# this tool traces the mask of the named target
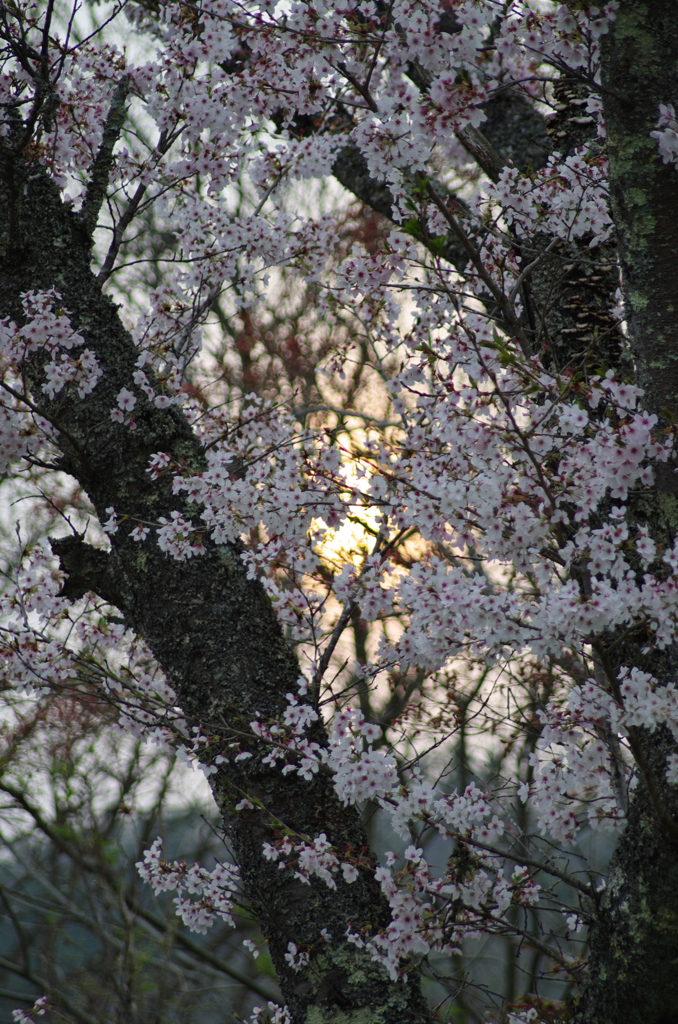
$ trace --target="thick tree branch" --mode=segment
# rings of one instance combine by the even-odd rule
[[[96,157],[89,171],[89,182],[80,213],[80,218],[87,233],[91,237],[96,227],[100,210],[106,196],[110,174],[113,164],[113,151],[121,132],[126,116],[126,102],[129,89],[129,77],[125,75],[114,91],[104,128],[102,140]]]
[[[112,560],[107,553],[86,543],[82,537],[78,535],[51,540],[52,551],[59,556],[61,569],[66,573],[67,578],[61,590],[61,595],[73,601],[81,598],[89,591],[94,592],[113,605],[120,607],[122,599],[115,586],[115,577],[111,570]]]

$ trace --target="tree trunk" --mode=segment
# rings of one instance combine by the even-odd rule
[[[301,674],[295,657],[283,636],[269,600],[259,583],[248,579],[236,545],[215,546],[208,538],[204,555],[182,563],[164,555],[157,544],[139,545],[129,537],[129,523],[117,530],[108,556],[74,537],[54,543],[68,576],[65,595],[75,598],[91,589],[119,608],[128,626],[145,639],[178,695],[182,713],[210,737],[209,756],[229,755],[229,744],[237,733],[253,756],[244,761],[226,761],[209,780],[223,816],[224,833],[241,870],[243,892],[267,939],[285,1000],[296,1024],[402,1023],[428,1020],[416,973],[394,982],[367,952],[346,941],[346,928],[375,930],[387,924],[390,911],[371,870],[363,870],[351,885],[338,878],[336,892],[317,878],[308,886],[263,857],[262,844],[278,828],[300,841],[325,833],[341,857],[348,847],[359,852],[367,844],[358,809],[341,805],[328,772],[321,771],[308,782],[262,763],[269,749],[257,742],[248,725],[259,713],[264,722],[280,718]],[[25,365],[34,404],[57,427],[62,469],[80,481],[103,523],[110,505],[123,514],[153,522],[177,509],[188,518],[199,518],[200,509],[172,493],[169,479],[152,480],[147,470],[151,454],[166,450],[190,472],[199,472],[204,463],[201,449],[182,413],[175,409],[159,410],[143,397],[135,409],[136,431],[113,422],[110,415],[121,387],[130,387],[138,353],[111,300],[103,294],[91,270],[91,241],[82,220],[62,205],[58,191],[41,165],[13,156],[3,140],[3,174],[0,189],[0,316],[22,323],[21,293],[56,288],[76,328],[99,359],[104,374],[93,393],[82,401],[69,387],[49,401],[42,390],[44,357],[39,353]],[[309,964],[296,971],[285,959],[290,941],[309,955]],[[236,813],[234,807],[247,793],[258,801],[256,810]],[[326,739],[323,727],[317,724],[310,738],[322,744]]]
[[[645,390],[645,404],[666,425],[675,419],[678,403],[678,170],[662,163],[655,139],[650,137],[658,118],[658,104],[678,98],[678,4],[673,0],[622,0],[616,19],[603,42],[603,92],[612,203],[617,234],[630,340],[634,355],[638,382]],[[675,789],[665,782],[666,755],[676,747],[674,737],[664,728],[651,733],[638,728],[632,735],[644,778],[632,797],[627,824],[616,849],[591,936],[590,976],[576,1014],[577,1024],[676,1024],[678,1020],[678,827],[678,801]],[[675,464],[661,467],[654,492],[631,496],[632,515],[648,525],[655,541],[671,545],[678,534],[678,512]],[[649,671],[663,684],[677,679],[678,650],[648,651],[648,636],[627,640],[619,654],[619,662]]]
[[[674,417],[678,408],[678,216],[678,173],[675,167],[662,163],[656,140],[650,136],[657,123],[660,104],[678,99],[678,4],[673,0],[622,0],[617,16],[603,42],[603,98],[612,207],[617,233],[630,340],[635,355],[638,384],[645,389],[645,402],[653,411]]]

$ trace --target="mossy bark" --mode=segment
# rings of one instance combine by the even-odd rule
[[[637,382],[645,389],[645,406],[660,416],[660,427],[675,420],[678,404],[678,170],[662,163],[656,142],[650,135],[656,126],[659,103],[678,99],[678,4],[673,0],[621,0],[617,17],[603,43],[603,94],[610,173],[610,188],[622,273],[630,342],[634,356]],[[634,729],[631,736],[643,778],[631,799],[627,824],[616,849],[591,933],[589,976],[575,1015],[576,1024],[678,1024],[678,793],[665,780],[667,754],[677,747],[668,729]],[[670,546],[678,535],[675,465],[658,472],[655,488],[630,496],[630,522],[646,524],[658,544]],[[651,672],[663,684],[677,680],[678,648],[653,649],[651,634],[629,636],[612,648],[615,666],[633,665]]]
[[[673,419],[678,410],[678,171],[661,160],[656,140],[651,137],[659,115],[659,104],[678,101],[678,3],[674,0],[622,0],[617,16],[603,42],[603,98],[612,207],[617,233],[630,338],[636,360],[638,383],[645,389],[647,406]]]

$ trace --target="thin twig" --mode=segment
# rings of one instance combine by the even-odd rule
[[[329,642],[322,655],[311,684],[313,689],[317,690],[338,642],[354,611],[358,607],[356,602],[350,600],[345,606],[333,631]]]
[[[89,462],[83,448],[70,432],[51,416],[32,402],[29,398],[17,391],[5,382],[0,379],[0,387],[25,405],[38,416],[46,420],[63,436],[71,443],[82,460],[84,467],[91,471]]]

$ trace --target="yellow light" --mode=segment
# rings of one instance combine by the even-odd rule
[[[373,549],[382,514],[378,506],[360,505],[344,519],[339,527],[329,528],[321,518],[315,518],[312,522],[310,530],[311,534],[319,530],[326,531],[314,548],[326,567],[338,572],[348,562],[358,568],[362,565],[366,557]],[[342,458],[344,474],[348,487],[366,493],[371,474],[366,472],[365,462],[357,458],[349,451],[344,451]]]

